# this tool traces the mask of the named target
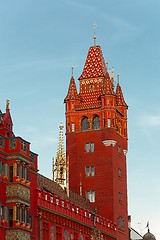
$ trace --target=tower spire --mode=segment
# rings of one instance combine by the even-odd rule
[[[52,180],[54,180],[60,185],[61,185],[62,188],[66,187],[66,158],[64,148],[63,131],[64,126],[63,125],[61,121],[59,128],[59,141],[58,146],[57,153],[55,161],[55,163],[53,163],[53,170],[52,168],[53,175],[55,179]]]
[[[96,31],[95,31],[97,26],[95,22],[94,22],[93,26],[94,30],[94,37],[93,35],[94,41],[94,46],[96,46]]]
[[[72,66],[71,70],[72,68],[72,78],[74,74],[74,66]]]

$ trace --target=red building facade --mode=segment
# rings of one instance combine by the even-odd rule
[[[125,102],[119,80],[115,90],[114,87],[114,73],[110,74],[104,60],[101,47],[94,45],[89,49],[83,71],[79,79],[79,94],[75,83],[74,76],[71,77],[68,93],[65,99],[66,109],[66,145],[67,159],[69,162],[69,169],[70,189],[83,196],[89,199],[91,206],[97,210],[97,213],[116,223],[118,227],[119,239],[128,239],[128,227],[127,196],[126,156],[127,150],[127,110],[128,106]]]
[[[38,173],[38,163],[37,154],[30,151],[30,143],[20,137],[16,137],[13,131],[13,126],[9,108],[9,101],[7,100],[5,113],[0,112],[0,240],[28,240],[32,239],[43,240],[57,240],[66,239],[83,240],[98,239],[109,240],[118,239],[123,240],[128,239],[127,212],[126,154],[127,148],[127,106],[124,100],[120,84],[117,85],[116,92],[114,92],[114,87],[113,74],[110,76],[106,67],[101,50],[100,46],[92,46],[89,51],[83,72],[79,78],[80,84],[80,91],[78,94],[73,76],[71,78],[70,84],[67,96],[65,99],[66,107],[66,140],[67,160],[69,168],[69,173],[67,177],[69,181],[69,189],[67,191],[54,181]]]

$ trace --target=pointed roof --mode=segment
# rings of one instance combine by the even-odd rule
[[[84,67],[83,71],[79,79],[79,80],[84,79],[98,77],[104,77],[106,74],[107,70],[106,66],[102,52],[101,47],[99,46],[93,46],[91,47],[90,47]]]
[[[119,106],[123,106],[128,107],[128,106],[125,101],[124,98],[121,87],[119,83],[119,81],[116,88],[117,101],[117,105]]]
[[[67,100],[71,100],[72,98],[72,100],[76,99],[79,100],[79,96],[77,90],[75,82],[73,75],[70,80],[70,82],[68,92],[66,98],[64,100],[65,103]]]
[[[114,84],[112,80],[112,78],[111,80],[108,72],[107,72],[104,82],[103,94],[111,95],[115,95],[114,88]]]

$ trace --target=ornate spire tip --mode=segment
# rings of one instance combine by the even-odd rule
[[[94,32],[94,37],[93,35],[94,41],[94,46],[96,46],[96,31],[95,31],[97,26],[95,22],[94,22],[93,26]]]
[[[73,78],[73,73],[74,67],[72,66],[71,70],[72,68],[72,76]]]
[[[6,101],[6,109],[9,109],[10,101],[8,98]]]

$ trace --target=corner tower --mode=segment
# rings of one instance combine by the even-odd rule
[[[119,233],[119,239],[128,239],[127,185],[126,164],[127,142],[127,105],[124,99],[120,83],[114,89],[114,74],[110,75],[104,60],[101,48],[95,44],[91,48],[90,46],[83,71],[79,79],[79,94],[77,91],[75,81],[72,75],[67,95],[64,101],[66,105],[66,143],[67,159],[69,162],[69,184],[71,190],[80,194],[89,199],[91,206],[97,209],[98,214],[116,223]]]

